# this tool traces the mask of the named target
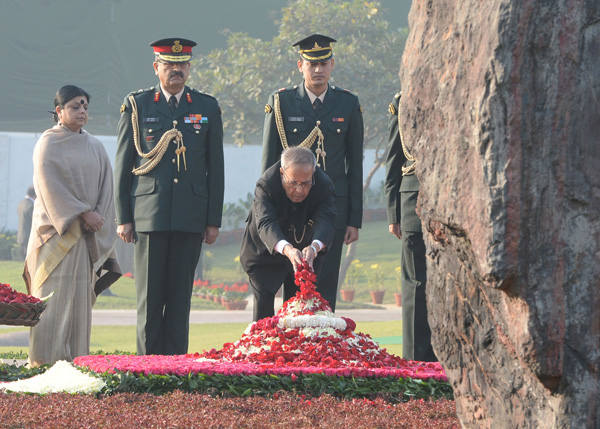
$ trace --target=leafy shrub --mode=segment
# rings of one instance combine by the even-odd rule
[[[13,260],[13,249],[18,248],[16,236],[16,231],[2,229],[0,232],[0,260]]]

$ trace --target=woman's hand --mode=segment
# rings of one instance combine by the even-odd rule
[[[82,218],[84,222],[82,226],[85,232],[95,232],[99,231],[102,227],[105,219],[97,213],[92,211],[88,211],[81,214],[81,218]]]

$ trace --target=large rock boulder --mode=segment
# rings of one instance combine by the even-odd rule
[[[414,0],[409,17],[410,32],[402,62],[400,76],[403,90],[401,119],[406,143],[418,160],[417,175],[422,182],[418,210],[424,224],[428,258],[428,306],[434,348],[453,385],[459,416],[465,427],[600,427],[600,5],[597,1],[469,0]]]

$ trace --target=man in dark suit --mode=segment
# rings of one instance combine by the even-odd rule
[[[179,37],[152,42],[155,55],[154,70],[161,83],[155,87],[129,94],[121,108],[121,117],[118,128],[118,144],[115,167],[115,194],[118,234],[126,242],[135,242],[135,278],[137,294],[137,354],[185,354],[188,348],[190,304],[194,273],[203,243],[212,244],[217,237],[221,222],[224,186],[223,135],[221,113],[217,100],[185,85],[190,71],[193,42]]]
[[[17,210],[19,221],[17,237],[17,242],[19,245],[19,256],[21,260],[25,260],[30,233],[31,231],[34,202],[36,194],[33,186],[30,186],[27,191],[25,198],[18,204]]]
[[[340,264],[343,244],[349,244],[357,240],[362,221],[363,151],[363,128],[362,109],[356,96],[344,89],[328,84],[334,65],[331,43],[336,41],[328,36],[314,34],[294,44],[299,47],[300,58],[297,65],[304,78],[302,83],[291,88],[282,89],[271,95],[265,108],[266,114],[264,128],[262,170],[264,171],[278,160],[283,149],[294,146],[308,147],[316,154],[319,167],[330,177],[334,184],[337,213],[335,236],[324,259],[323,268],[317,279],[317,289],[335,310]]]
[[[400,93],[397,93],[389,107],[389,128],[388,151],[386,167],[385,192],[388,204],[387,209],[389,232],[402,241],[401,271],[403,334],[403,358],[418,361],[437,361],[431,345],[431,332],[427,318],[426,291],[426,268],[425,249],[420,218],[416,215],[416,206],[420,184],[414,172],[416,162],[402,138],[402,133],[398,123],[400,107]]]
[[[240,261],[249,278],[254,295],[254,321],[274,315],[274,296],[283,282],[284,286],[284,302],[293,297],[298,289],[294,282],[294,274],[303,257],[313,268],[317,274],[325,251],[329,247],[334,236],[335,220],[334,185],[325,173],[316,168],[316,160],[312,152],[306,148],[294,147],[284,150],[281,160],[266,170],[256,185],[254,201],[248,217],[246,229],[241,244]]]

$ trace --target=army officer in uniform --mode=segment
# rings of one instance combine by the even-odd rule
[[[416,215],[416,205],[420,184],[414,172],[416,162],[405,143],[399,125],[401,96],[398,92],[389,106],[389,124],[388,153],[386,163],[385,193],[387,201],[387,211],[390,233],[401,239],[401,273],[403,333],[403,358],[418,361],[437,361],[431,343],[431,331],[427,320],[426,289],[426,268],[425,249],[420,218]]]
[[[194,272],[199,259],[202,243],[212,244],[217,237],[221,222],[224,187],[223,134],[221,114],[217,99],[184,85],[189,75],[194,42],[180,38],[158,40],[151,44],[155,53],[154,69],[160,83],[155,87],[129,94],[125,99],[118,128],[118,144],[115,167],[115,193],[118,233],[125,242],[135,242],[135,279],[137,295],[137,354],[182,354],[187,352],[189,331],[189,314]]]
[[[292,45],[298,47],[300,56],[297,66],[304,79],[299,85],[278,91],[271,95],[265,108],[266,114],[264,127],[262,168],[263,172],[278,160],[283,149],[293,146],[302,146],[310,149],[316,154],[318,165],[333,181],[337,215],[334,239],[324,258],[322,269],[317,279],[317,289],[335,310],[340,263],[343,244],[349,244],[357,240],[362,221],[362,199],[363,119],[358,97],[344,89],[328,84],[334,65],[332,45],[336,40],[324,35],[314,34]]]

